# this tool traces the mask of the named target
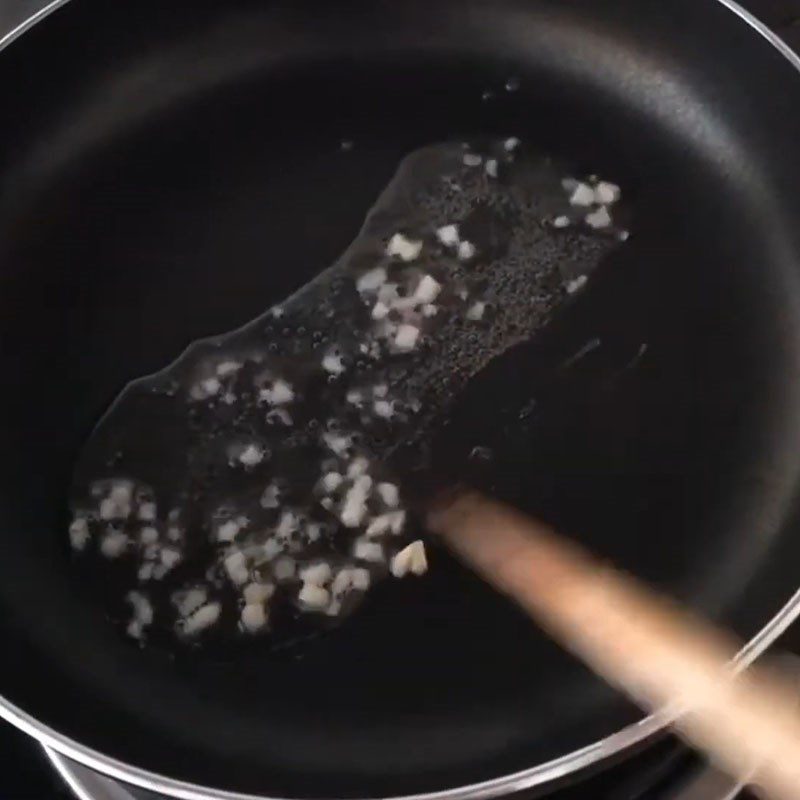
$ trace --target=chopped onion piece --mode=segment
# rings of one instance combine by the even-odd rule
[[[172,602],[181,617],[187,617],[207,602],[208,596],[207,588],[202,587],[197,587],[186,590],[177,592],[172,595]]]
[[[486,304],[481,301],[477,301],[470,307],[466,313],[466,318],[471,321],[478,321],[482,319],[484,315]]]
[[[373,405],[373,410],[376,416],[386,419],[391,419],[394,415],[394,405],[392,402],[384,400],[377,400]]]
[[[238,371],[242,367],[241,363],[234,361],[226,361],[217,365],[216,370],[217,376],[221,378],[228,377]]]
[[[391,306],[392,304],[399,296],[398,287],[397,283],[386,283],[378,289],[377,296],[377,300]]]
[[[394,340],[394,344],[397,349],[403,352],[411,351],[415,348],[420,332],[419,328],[409,324],[402,324],[398,329]]]
[[[322,610],[330,603],[330,593],[324,588],[313,584],[307,583],[302,586],[298,596],[298,600],[302,606],[310,610]]]
[[[234,551],[227,556],[224,560],[224,567],[229,577],[234,584],[239,585],[243,585],[247,583],[249,579],[249,572],[244,554],[242,551]]]
[[[121,481],[116,483],[112,484],[109,494],[109,498],[113,500],[116,504],[122,508],[128,508],[129,514],[129,508],[132,498],[132,484],[128,481]]]
[[[115,559],[121,556],[127,548],[129,541],[127,535],[121,531],[112,531],[107,532],[103,537],[101,541],[100,550],[103,556],[110,559]]]
[[[131,607],[133,612],[133,617],[127,628],[128,634],[134,638],[140,639],[144,633],[144,628],[152,624],[154,615],[152,606],[147,596],[140,592],[136,591],[132,591],[127,594],[125,599]]]
[[[330,601],[328,605],[324,610],[325,615],[333,617],[337,616],[341,613],[342,605],[342,601],[334,597]]]
[[[259,395],[260,399],[271,405],[278,406],[290,403],[294,400],[295,396],[294,390],[290,384],[284,380],[280,379],[273,382],[272,386],[266,389],[262,389]]]
[[[441,285],[431,275],[425,275],[420,281],[414,293],[414,299],[418,302],[424,304],[428,304],[433,302],[437,298],[441,291]]]
[[[273,574],[276,580],[280,582],[290,580],[295,577],[296,569],[296,562],[291,558],[287,556],[283,556],[275,561],[273,568]]]
[[[137,619],[132,619],[128,624],[126,630],[128,635],[133,639],[141,639],[144,635],[144,625]]]
[[[285,539],[289,537],[293,533],[297,531],[299,527],[300,519],[294,512],[287,510],[282,512],[276,531],[275,530],[277,537]]]
[[[383,514],[373,518],[367,527],[365,534],[368,537],[378,537],[390,531],[392,522],[390,514]]]
[[[357,539],[354,544],[353,549],[353,556],[358,559],[372,563],[382,563],[384,560],[384,554],[382,545],[380,543],[371,541],[364,539]]]
[[[324,561],[304,567],[299,573],[299,577],[304,583],[308,583],[319,586],[323,586],[331,580],[332,576],[332,571],[330,565]]]
[[[589,185],[582,182],[578,182],[571,194],[569,201],[571,205],[579,207],[589,207],[595,204],[595,194],[593,188]]]
[[[261,555],[268,561],[270,561],[283,552],[283,545],[275,538],[270,538],[261,546]]]
[[[322,366],[325,371],[332,375],[337,376],[342,374],[345,370],[343,359],[340,353],[331,352],[325,355],[322,360]]]
[[[390,307],[383,302],[379,300],[372,309],[371,314],[372,319],[378,321],[387,318],[390,312]]]
[[[352,528],[358,527],[362,523],[367,511],[367,503],[372,483],[372,479],[365,475],[362,475],[356,479],[352,486],[346,494],[343,507],[340,516],[340,520],[345,527]]]
[[[610,226],[612,222],[612,219],[606,207],[603,206],[586,216],[585,221],[592,229],[602,229]]]
[[[406,512],[403,510],[398,510],[390,513],[390,526],[393,534],[400,534],[405,526],[406,516]]]
[[[342,483],[344,479],[340,473],[331,471],[324,475],[321,481],[321,487],[325,493],[330,494],[336,491]]]
[[[363,394],[358,390],[349,390],[346,396],[346,399],[349,404],[359,408],[362,406],[364,399]]]
[[[566,287],[567,294],[573,294],[577,292],[585,286],[588,281],[588,276],[582,275],[569,282]]]
[[[143,552],[144,559],[153,560],[159,558],[159,547],[155,544],[145,545]]]
[[[460,239],[458,226],[454,224],[450,224],[439,228],[436,232],[437,239],[444,245],[447,247],[454,247],[458,245]]]
[[[457,251],[459,259],[464,261],[472,259],[476,254],[477,251],[475,245],[471,242],[464,240],[459,243]]]
[[[167,538],[171,541],[176,542],[180,541],[183,537],[183,532],[181,528],[176,526],[170,526],[167,530]]]
[[[159,539],[159,532],[154,526],[145,526],[140,529],[139,536],[139,540],[142,545],[149,545],[156,544]]]
[[[215,377],[211,377],[201,381],[199,385],[192,390],[191,394],[194,399],[207,399],[219,393],[222,388],[222,385],[219,379]]]
[[[473,167],[478,166],[482,163],[483,159],[480,155],[472,153],[464,153],[462,161],[465,166]]]
[[[193,636],[198,634],[205,630],[217,622],[221,613],[221,604],[217,602],[213,602],[202,606],[186,618],[178,622],[180,632],[187,636]]]
[[[318,523],[311,522],[306,525],[305,532],[305,536],[308,541],[312,543],[317,541],[321,538],[323,530],[323,526]]]
[[[216,538],[218,542],[229,542],[233,541],[240,531],[241,529],[237,521],[235,520],[228,520],[217,527],[216,534]]]
[[[359,591],[366,591],[369,587],[371,579],[369,571],[363,568],[358,567],[351,570],[351,579],[353,588]]]
[[[355,479],[367,473],[369,466],[369,461],[363,457],[358,457],[353,459],[348,466],[347,473],[347,477]]]
[[[121,507],[110,497],[106,497],[100,502],[99,509],[99,515],[102,520],[124,519],[128,515],[123,515]]]
[[[113,490],[108,497],[104,497],[100,502],[100,519],[104,520],[121,519],[127,519],[131,512],[131,507],[130,500],[123,499],[118,496],[114,496]]]
[[[266,610],[263,604],[246,604],[242,610],[240,616],[241,628],[248,633],[254,633],[262,629],[266,626],[268,618]]]
[[[621,196],[621,190],[618,185],[605,181],[601,181],[596,185],[594,190],[596,202],[603,205],[611,205],[617,202]]]
[[[332,582],[330,590],[334,597],[340,597],[347,592],[353,587],[353,574],[356,570],[352,568],[344,568],[338,572]]]
[[[331,432],[325,432],[322,437],[324,443],[332,452],[341,457],[345,456],[351,444],[351,437],[343,434],[339,434]]]
[[[265,489],[260,499],[260,504],[263,509],[273,509],[279,507],[280,488],[277,484],[271,483]]]
[[[378,291],[382,285],[386,282],[387,276],[386,268],[381,267],[376,267],[361,275],[356,282],[357,291],[362,294],[367,293],[372,293]]]
[[[69,533],[71,545],[74,549],[80,551],[84,549],[88,543],[90,536],[90,532],[87,518],[82,517],[76,517],[71,524],[69,528]]]
[[[251,443],[244,447],[244,449],[239,453],[238,460],[246,469],[255,467],[263,461],[265,454],[264,450],[260,446]]]
[[[262,604],[268,601],[274,593],[275,589],[274,585],[261,583],[251,583],[244,587],[243,596],[246,604]]]
[[[382,482],[377,485],[377,492],[383,502],[386,506],[394,508],[399,504],[399,490],[396,485],[388,482]]]
[[[168,571],[175,567],[180,562],[182,558],[180,551],[170,547],[166,547],[161,550],[160,559],[161,563]]]
[[[423,575],[427,570],[427,559],[424,544],[421,540],[416,540],[393,556],[391,561],[390,568],[392,575],[397,578],[403,577],[410,572],[416,575]]]
[[[137,618],[141,620],[144,624],[150,624],[153,619],[153,610],[149,600],[144,594],[136,591],[131,591],[125,598],[132,607]]]
[[[422,250],[423,244],[422,240],[413,240],[408,238],[401,233],[397,233],[392,236],[387,245],[386,252],[388,256],[396,256],[406,262],[414,261],[418,258]]]

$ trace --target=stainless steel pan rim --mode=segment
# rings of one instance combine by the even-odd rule
[[[0,717],[41,743],[63,776],[68,768],[61,756],[102,774],[150,791],[185,800],[282,800],[207,788],[177,780],[126,764],[83,745],[46,726],[0,695]],[[539,786],[580,771],[638,744],[667,727],[673,720],[668,713],[661,712],[649,715],[609,736],[571,753],[529,769],[485,781],[436,792],[396,797],[390,800],[483,800]],[[737,666],[741,669],[747,667],[785,632],[800,616],[800,588],[754,638],[743,647],[737,658]],[[733,0],[716,0],[777,50],[800,73],[800,56],[762,22]],[[53,0],[24,19],[0,38],[1,50],[70,0]]]

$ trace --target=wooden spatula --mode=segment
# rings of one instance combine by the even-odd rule
[[[430,531],[440,535],[453,551],[494,587],[511,597],[559,643],[644,708],[672,715],[676,731],[734,777],[755,774],[755,782],[770,796],[779,800],[800,799],[800,723],[796,691],[783,678],[756,667],[738,674],[733,664],[740,643],[624,574],[604,564],[543,525],[510,508],[472,492],[460,492],[436,504],[427,517]]]

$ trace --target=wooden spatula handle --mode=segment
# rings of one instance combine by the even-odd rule
[[[731,663],[741,646],[735,639],[702,621],[627,576],[597,561],[581,548],[519,512],[475,493],[460,493],[430,511],[428,523],[470,567],[526,610],[555,640],[646,709],[675,712],[675,729],[733,776],[756,774],[758,783],[768,795],[783,800],[800,799],[800,725],[796,692],[777,676],[755,668],[736,675]]]

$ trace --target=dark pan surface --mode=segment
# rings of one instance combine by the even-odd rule
[[[277,4],[74,0],[0,55],[0,239],[3,489],[0,495],[0,620],[6,657],[0,666],[1,693],[41,721],[101,752],[171,777],[241,791],[296,795],[393,795],[463,785],[541,764],[608,736],[640,716],[545,639],[520,614],[436,552],[432,574],[422,582],[384,587],[339,632],[277,657],[256,649],[233,660],[172,661],[122,642],[67,567],[64,501],[74,457],[98,416],[126,381],[167,364],[190,340],[242,324],[334,261],[406,152],[426,143],[478,134],[517,135],[618,180],[635,202],[635,235],[592,286],[527,352],[524,372],[498,363],[465,398],[459,418],[475,439],[442,437],[443,449],[486,443],[535,396],[536,412],[500,460],[496,490],[550,519],[600,552],[750,638],[780,610],[797,588],[800,556],[793,500],[800,466],[800,194],[796,190],[800,159],[800,74],[717,2],[562,2]],[[602,345],[567,369],[558,367],[595,337]],[[502,89],[510,76],[520,80],[516,92]]]

